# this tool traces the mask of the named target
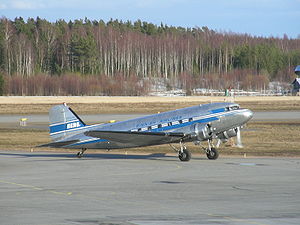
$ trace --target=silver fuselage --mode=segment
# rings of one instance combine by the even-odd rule
[[[106,131],[117,131],[150,132],[180,132],[188,135],[193,132],[193,127],[197,124],[210,124],[215,135],[233,128],[239,127],[248,122],[252,118],[253,114],[249,109],[240,109],[238,105],[234,103],[223,103],[214,103],[194,106],[147,116],[129,120],[112,123],[104,124],[89,125],[77,129],[73,129],[66,133],[64,141],[79,139],[81,140],[79,142],[63,147],[66,148],[72,148],[79,149],[83,148],[94,149],[109,149],[126,148],[143,146],[154,145],[153,143],[147,143],[147,140],[142,144],[137,144],[130,140],[126,143],[122,143],[111,141],[107,139],[95,138],[82,135],[87,131],[99,130]],[[155,145],[178,142],[178,139],[175,140],[161,141]],[[184,141],[196,141],[192,137]],[[53,135],[55,138],[55,132]]]

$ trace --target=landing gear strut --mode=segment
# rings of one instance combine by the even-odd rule
[[[208,143],[208,148],[205,148],[205,151],[208,159],[212,160],[216,160],[218,158],[219,154],[217,150],[214,146],[211,138],[210,140],[209,138]]]
[[[189,150],[188,152],[188,150],[184,143],[182,142],[180,142],[180,149],[178,149],[175,147],[171,145],[170,145],[177,153],[178,151],[178,157],[180,160],[181,161],[189,161],[191,158],[191,154]]]
[[[80,158],[82,158],[83,154],[87,149],[86,148],[82,148],[82,150],[77,153],[77,157]]]

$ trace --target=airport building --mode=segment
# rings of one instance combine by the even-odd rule
[[[300,95],[300,66],[299,64],[295,69],[295,72],[299,77],[295,78],[295,79],[292,83],[292,95]]]

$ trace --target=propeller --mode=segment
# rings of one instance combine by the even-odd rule
[[[241,148],[243,148],[241,137],[241,127],[237,127],[236,129],[237,129],[236,141],[237,139],[236,147]]]

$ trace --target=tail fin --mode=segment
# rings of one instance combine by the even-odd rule
[[[50,135],[53,141],[58,141],[63,139],[74,134],[75,131],[82,127],[86,126],[84,122],[80,119],[76,113],[64,103],[65,104],[53,106],[49,111]]]

